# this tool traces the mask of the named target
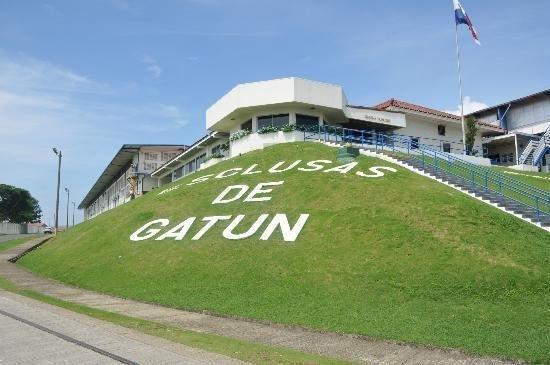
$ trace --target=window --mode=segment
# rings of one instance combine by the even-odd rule
[[[158,158],[158,153],[149,152],[145,152],[144,155],[144,159],[147,160],[157,160]]]
[[[312,126],[318,126],[319,124],[319,118],[315,116],[296,114],[296,125],[299,126],[311,127]]]
[[[258,117],[258,129],[261,129],[268,126],[272,126],[278,128],[280,128],[285,125],[289,124],[289,114],[277,114],[279,115],[274,115],[262,116]]]
[[[247,130],[252,131],[252,119],[250,119],[245,122],[241,124],[241,130]]]
[[[196,168],[198,169],[206,159],[206,153],[203,154],[196,159]]]
[[[450,153],[451,151],[451,144],[449,143],[443,143],[442,148],[443,146],[443,152]]]
[[[174,152],[162,152],[162,161],[167,161],[173,158],[178,154]]]
[[[443,125],[438,125],[437,127],[438,131],[438,135],[443,136],[445,136],[446,131],[446,127]]]
[[[193,172],[195,169],[195,160],[193,160],[189,162],[185,165],[185,174],[187,174]]]
[[[218,145],[211,149],[211,155],[224,155],[224,154],[221,147],[222,147],[222,145]]]
[[[419,138],[411,138],[411,149],[418,149],[419,147]]]
[[[151,170],[156,170],[157,168],[157,163],[155,162],[144,162],[144,170],[150,171]]]

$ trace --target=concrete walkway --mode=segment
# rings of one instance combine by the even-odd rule
[[[99,320],[19,295],[0,290],[0,360],[2,364],[126,364],[188,364],[193,365],[216,364],[241,364],[238,360],[175,343]]]
[[[7,261],[40,244],[45,239],[38,239],[0,253],[0,275],[11,281],[20,287],[29,289],[67,301],[95,308],[198,332],[211,333],[248,341],[291,348],[300,351],[371,364],[502,364],[513,363],[497,359],[479,358],[454,350],[428,348],[387,341],[380,341],[358,336],[319,332],[298,327],[259,323],[245,320],[221,317],[175,309],[123,299],[70,286],[48,279],[38,277],[21,267]]]

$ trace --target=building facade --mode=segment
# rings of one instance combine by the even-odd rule
[[[241,84],[236,86],[217,101],[206,111],[206,128],[209,134],[193,144],[192,147],[155,171],[150,175],[159,180],[159,185],[176,180],[188,174],[209,166],[226,157],[231,157],[278,143],[303,141],[305,133],[297,130],[311,129],[321,126],[332,126],[400,135],[411,140],[413,144],[420,144],[434,148],[444,152],[463,154],[461,119],[457,116],[421,106],[392,99],[373,107],[349,105],[342,86],[292,77],[280,79]],[[500,127],[490,124],[479,124],[479,130],[475,139],[474,148],[478,155],[482,155],[482,138],[486,135],[505,132]],[[213,159],[214,150],[223,146],[223,152]],[[475,161],[490,164],[480,157]]]
[[[152,172],[188,148],[184,145],[147,145],[139,144],[133,145],[125,144],[120,149],[92,187],[78,207],[84,210],[84,219],[90,219],[108,210],[123,204],[152,190],[158,186],[158,180],[149,176]]]
[[[488,156],[494,164],[512,167],[519,169],[549,171],[550,158],[548,155],[550,147],[550,89],[472,113],[471,116],[482,122],[501,127],[505,132],[498,135],[485,138],[483,142],[487,149]]]

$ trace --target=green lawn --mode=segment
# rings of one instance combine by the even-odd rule
[[[493,167],[496,169],[506,174],[506,175],[545,190],[550,191],[550,173],[540,172],[534,172],[520,171],[503,167]]]
[[[28,235],[27,237],[23,237],[7,241],[0,243],[0,252],[7,250],[20,244],[24,243],[40,236],[41,235]]]
[[[21,264],[36,272],[75,285],[115,295],[182,308],[365,335],[381,338],[457,348],[480,354],[524,359],[534,362],[550,363],[549,314],[550,294],[550,234],[446,186],[396,166],[397,171],[380,178],[367,178],[354,175],[355,170],[367,171],[371,166],[393,166],[381,160],[359,156],[358,167],[349,174],[291,171],[270,175],[265,171],[278,161],[335,159],[336,149],[309,142],[279,145],[226,161],[170,185],[180,187],[163,195],[153,192],[64,232],[37,250],[23,257]],[[269,241],[259,240],[260,232],[244,240],[227,240],[221,236],[226,224],[220,222],[199,241],[189,239],[201,226],[193,226],[188,236],[181,241],[152,239],[136,242],[129,241],[129,235],[151,219],[169,218],[172,226],[190,216],[236,215],[246,213],[244,232],[261,213],[287,213],[294,221],[301,212],[311,214],[296,242],[285,242],[278,231]],[[273,188],[271,201],[211,205],[214,198],[229,185],[258,183],[283,180],[285,184]],[[184,184],[195,178],[235,167],[246,168],[255,163],[263,173],[217,179],[190,186]]]

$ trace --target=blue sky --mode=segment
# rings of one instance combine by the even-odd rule
[[[456,110],[458,104],[452,0],[394,1],[381,0],[339,1],[187,0],[144,1],[99,0],[95,1],[0,1],[0,153],[2,164],[0,182],[27,188],[41,203],[46,223],[52,221],[55,202],[56,159],[50,147],[56,146],[64,152],[62,186],[68,186],[77,205],[123,143],[190,143],[204,134],[204,115],[207,107],[237,83],[293,76],[341,84],[352,104],[371,105],[393,97],[444,110]],[[550,50],[549,1],[462,0],[463,4],[480,33],[482,47],[476,46],[463,25],[460,30],[465,95],[471,108],[490,105],[550,88]],[[62,198],[60,217],[65,217],[66,198]]]

